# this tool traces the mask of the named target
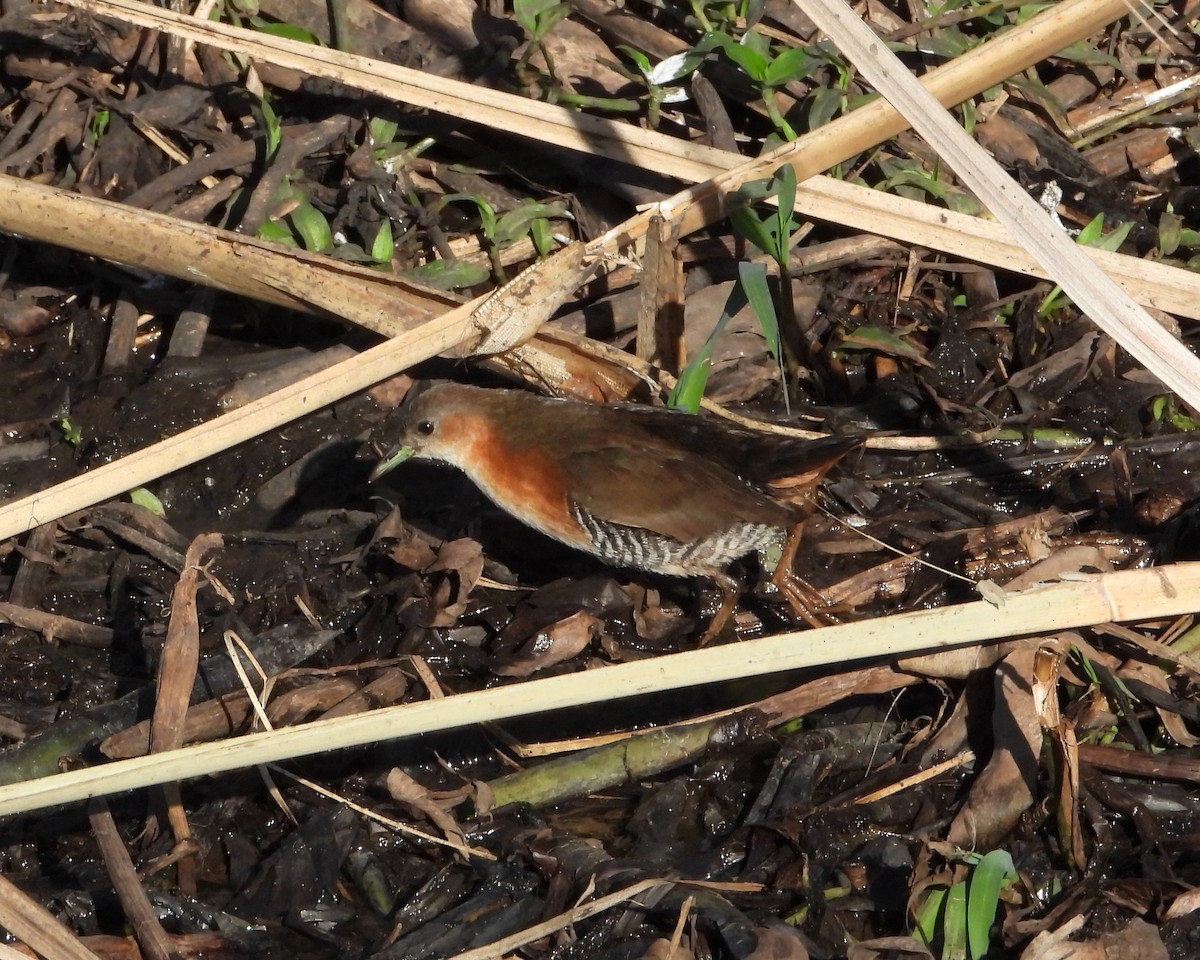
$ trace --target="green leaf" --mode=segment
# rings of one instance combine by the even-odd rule
[[[789,254],[791,233],[797,225],[794,219],[794,211],[797,183],[795,169],[789,164],[785,164],[776,171],[773,181],[776,186],[778,205],[776,212],[776,232],[775,239],[776,249],[771,254],[779,264],[785,263]]]
[[[533,33],[539,17],[547,10],[555,6],[558,0],[514,0],[513,5],[514,15],[520,25],[529,33]]]
[[[772,356],[778,361],[780,355],[780,343],[778,317],[771,291],[766,278],[766,267],[762,264],[742,260],[738,265],[739,281],[747,300],[757,318]]]
[[[863,349],[908,360],[926,366],[931,366],[921,350],[903,339],[904,334],[914,331],[911,326],[906,329],[894,330],[872,325],[863,325],[846,334],[838,345],[843,348]]]
[[[1098,241],[1102,235],[1104,220],[1103,213],[1096,215],[1087,225],[1080,230],[1076,238],[1076,242],[1082,245],[1094,246]]]
[[[746,306],[747,301],[740,283],[732,287],[721,315],[701,348],[689,361],[681,372],[678,380],[668,396],[668,407],[694,413],[698,412],[706,387],[711,365],[711,356],[716,342],[731,318]]]
[[[482,198],[477,196],[470,197],[475,203],[479,211],[481,222],[481,228],[485,238],[493,243],[497,226],[497,219],[495,211],[492,205]]]
[[[744,33],[739,44],[743,48],[752,50],[762,56],[764,63],[770,58],[770,37],[756,29],[751,28]]]
[[[57,425],[62,432],[64,440],[71,446],[75,448],[79,447],[83,441],[82,429],[77,425],[72,423],[65,414],[59,420]]]
[[[558,0],[514,0],[514,14],[518,22],[535,41],[540,40],[560,21],[570,13],[569,5]]]
[[[1177,409],[1173,409],[1170,416],[1170,421],[1173,427],[1183,432],[1191,432],[1200,429],[1200,422]]]
[[[110,110],[105,109],[98,109],[93,113],[89,126],[89,142],[94,147],[99,141],[108,128],[111,118]]]
[[[828,87],[821,87],[814,91],[812,95],[807,99],[807,115],[808,129],[813,130],[827,123],[835,117],[841,109],[844,97],[843,93],[836,89]]]
[[[684,51],[664,58],[647,73],[647,80],[653,85],[662,85],[675,83],[694,73],[703,61],[703,57],[693,51]]]
[[[440,213],[447,205],[453,202],[465,202],[473,204],[477,208],[481,221],[481,227],[486,238],[491,241],[495,231],[496,221],[495,211],[486,201],[477,195],[459,192],[443,195],[430,205],[430,212],[434,214]]]
[[[541,32],[541,36],[545,36],[559,22],[567,17],[571,11],[571,7],[566,3],[560,3],[539,21],[539,28]]]
[[[390,266],[390,263],[382,263],[359,244],[347,241],[338,244],[330,250],[324,251],[324,255],[346,262],[378,267]]]
[[[692,414],[697,413],[704,395],[710,370],[712,347],[707,343],[688,362],[680,373],[679,377],[667,398],[668,407],[685,411]]]
[[[393,142],[399,130],[398,124],[394,121],[379,117],[373,117],[368,124],[369,135],[373,144],[379,146]]]
[[[930,55],[952,59],[962,55],[977,45],[978,41],[965,35],[959,30],[955,28],[943,28],[923,39],[920,48],[922,54],[926,56]]]
[[[898,192],[898,188],[905,186],[914,186],[938,199],[942,199],[948,191],[947,185],[939,181],[927,171],[916,169],[906,169],[898,172],[886,180],[882,186],[887,190]]]
[[[251,17],[250,22],[256,32],[317,46],[324,46],[316,35],[301,27],[285,22],[269,22],[257,17]]]
[[[977,123],[977,110],[974,100],[966,100],[959,106],[962,116],[962,122],[965,133],[973,134]]]
[[[1085,227],[1080,230],[1076,238],[1077,244],[1090,246],[1100,249],[1111,251],[1117,250],[1127,237],[1133,226],[1132,222],[1122,223],[1107,234],[1102,234],[1104,219],[1103,214],[1097,214]]]
[[[767,58],[760,53],[746,46],[739,44],[730,44],[723,47],[725,54],[754,80],[761,83],[764,78],[768,64]]]
[[[1090,66],[1106,66],[1117,70],[1121,69],[1121,61],[1112,55],[1101,50],[1081,40],[1071,44],[1057,53],[1056,58],[1069,60],[1079,64]]]
[[[726,45],[736,43],[733,39],[726,34],[714,31],[708,31],[701,38],[692,49],[699,54],[705,54],[716,49],[723,49]]]
[[[953,188],[948,188],[943,199],[947,207],[953,211],[967,215],[976,216],[983,212],[983,207],[976,198],[966,192]]]
[[[730,220],[735,231],[745,239],[766,253],[770,253],[771,239],[770,231],[765,223],[761,221],[755,212],[749,206],[735,206],[730,211]]]
[[[1180,410],[1174,394],[1164,394],[1154,398],[1151,403],[1151,411],[1152,417],[1155,421],[1168,423],[1176,429],[1182,432],[1190,432],[1200,428],[1200,422]]]
[[[517,207],[503,214],[497,219],[493,228],[493,241],[498,245],[503,246],[526,235],[534,221],[547,218],[564,219],[571,217],[569,211],[561,205],[550,203],[544,203],[526,199]]]
[[[928,946],[932,946],[938,935],[945,906],[948,892],[947,888],[928,888],[927,895],[916,916],[915,932],[920,940]]]
[[[446,261],[442,260],[435,260],[415,268],[400,272],[398,276],[442,290],[454,290],[476,286],[488,280],[492,274],[487,266],[463,260]]]
[[[966,960],[968,947],[967,932],[967,885],[960,882],[952,885],[948,891],[942,925],[943,944],[941,956],[945,960]]]
[[[332,234],[326,217],[310,203],[305,202],[299,205],[288,214],[288,218],[298,235],[303,249],[315,252],[330,249],[333,245]]]
[[[619,44],[616,48],[634,61],[644,78],[648,79],[652,69],[652,66],[648,57],[640,51],[634,48],[624,44]]]
[[[1103,237],[1095,246],[1100,249],[1112,252],[1118,250],[1120,246],[1124,243],[1134,225],[1132,222],[1127,221],[1119,225]]]
[[[1055,6],[1055,2],[1034,2],[1020,6],[1017,12],[1016,22],[1020,24],[1042,12]]]
[[[1098,214],[1076,235],[1076,242],[1081,245],[1086,245],[1109,251],[1116,251],[1127,237],[1133,226],[1132,222],[1123,223],[1106,235],[1102,235],[1103,223],[1103,214]],[[1062,287],[1055,285],[1039,307],[1038,314],[1042,316],[1049,316],[1064,298]]]
[[[1088,678],[1090,683],[1094,687],[1098,687],[1100,683],[1098,675],[1096,671],[1095,665],[1090,658],[1080,648],[1073,646],[1072,650],[1078,658],[1080,664]]]
[[[263,117],[264,123],[267,152],[268,157],[273,156],[277,149],[281,140],[281,126],[278,118],[266,97],[260,99],[260,105]]]
[[[138,487],[128,492],[132,503],[143,507],[159,517],[165,517],[166,513],[162,503],[154,494],[144,487]]]
[[[549,221],[544,218],[540,218],[533,221],[530,227],[529,233],[536,250],[541,257],[547,257],[553,252],[555,245],[553,234],[550,227]]]
[[[770,62],[765,71],[762,82],[765,86],[776,87],[785,85],[788,81],[801,79],[806,76],[810,68],[810,56],[805,48],[793,47],[785,50]]]
[[[750,203],[759,201],[773,195],[774,188],[772,179],[766,178],[761,178],[743,183],[734,194],[735,199],[743,203]]]
[[[1015,865],[1010,854],[1003,850],[993,850],[983,856],[972,871],[969,882],[966,921],[969,951],[973,960],[979,960],[987,953],[991,938],[991,928],[995,920],[1001,890],[1016,877]]]
[[[267,221],[262,224],[257,232],[257,236],[261,239],[291,247],[298,247],[297,241],[291,230],[284,224],[277,221]]]
[[[372,244],[370,253],[373,260],[380,263],[390,263],[394,249],[394,239],[390,220],[383,220]]]

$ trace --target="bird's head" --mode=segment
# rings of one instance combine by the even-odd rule
[[[433,460],[461,467],[463,458],[471,448],[478,430],[481,413],[478,407],[486,398],[487,390],[450,383],[444,383],[427,388],[406,401],[376,432],[376,442],[387,451],[372,471],[369,480],[374,481],[410,458]]]

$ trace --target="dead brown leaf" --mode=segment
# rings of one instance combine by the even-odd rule
[[[505,663],[493,665],[492,671],[501,676],[524,677],[546,668],[571,659],[583,652],[601,632],[603,622],[585,611],[580,611],[538,632],[518,650],[516,654]]]

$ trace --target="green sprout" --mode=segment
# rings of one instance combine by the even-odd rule
[[[657,129],[663,104],[682,102],[688,100],[688,92],[678,83],[692,75],[703,61],[704,54],[692,50],[684,51],[661,60],[658,64],[652,65],[644,53],[626,45],[619,45],[619,49],[635,63],[638,71],[637,75],[619,65],[615,65],[620,71],[646,87],[647,123],[651,129]]]
[[[56,423],[63,435],[63,438],[69,445],[78,450],[83,442],[83,435],[81,427],[73,423],[66,414],[63,414]]]
[[[394,253],[394,238],[390,219],[384,219],[381,224],[371,245],[369,253],[372,260],[383,265],[390,263]]]
[[[738,263],[738,282],[708,340],[684,368],[669,400],[670,405],[696,411],[707,383],[713,344],[731,317],[748,304],[756,317],[770,352],[779,365],[784,388],[785,405],[791,407],[786,385],[799,368],[801,352],[810,360],[815,356],[818,344],[806,342],[796,321],[790,264],[791,248],[798,239],[801,228],[793,214],[798,183],[794,169],[785,163],[770,179],[748,182],[738,190],[730,216],[735,232],[762,251],[775,263],[778,281],[778,309],[765,264],[748,261]],[[751,204],[772,199],[777,203],[763,215],[756,213]]]
[[[1125,240],[1133,226],[1132,221],[1121,224],[1107,234],[1103,234],[1104,214],[1098,214],[1077,234],[1076,241],[1079,245],[1089,246],[1108,251],[1116,251]],[[1064,308],[1069,299],[1059,286],[1056,284],[1039,306],[1038,315],[1043,317],[1051,315]]]
[[[285,21],[269,20],[261,16],[261,5],[259,0],[227,0],[222,9],[215,9],[211,15],[213,19],[223,19],[236,26],[240,26],[259,33],[319,46],[324,45],[318,36],[305,29]],[[335,18],[340,2],[331,4]]]
[[[283,214],[264,222],[257,233],[260,238],[314,252],[329,251],[334,245],[333,236],[327,218],[312,204],[307,192],[293,184],[288,176],[284,180],[275,196],[276,208],[286,210]]]
[[[921,162],[913,159],[880,157],[876,160],[885,179],[879,183],[878,188],[909,199],[924,200],[928,197],[941,201],[951,210],[968,215],[979,215],[983,208],[972,195],[944,180],[941,166],[938,162],[931,172]]]
[[[667,399],[669,408],[683,410],[693,414],[698,412],[706,389],[711,366],[711,357],[717,340],[732,317],[747,305],[746,292],[740,284],[734,284],[720,316],[702,347],[690,358],[682,370]]]
[[[980,960],[987,954],[992,938],[991,932],[1003,891],[1018,879],[1012,857],[1007,851],[996,850],[985,854],[966,854],[962,857],[970,867],[968,877],[947,887],[932,888],[918,912],[916,935],[931,948],[939,944],[941,960]]]
[[[1200,423],[1181,409],[1178,399],[1172,394],[1162,394],[1153,398],[1150,405],[1150,415],[1154,422],[1170,424],[1174,428],[1182,432],[1194,431],[1200,427]]]
[[[129,491],[129,496],[131,503],[143,507],[158,517],[165,517],[166,511],[160,499],[145,487],[138,487]]]
[[[1165,210],[1160,216],[1157,228],[1158,235],[1157,252],[1159,256],[1170,257],[1182,248],[1200,248],[1200,231],[1184,227],[1182,218],[1175,212],[1172,204],[1168,203]]]
[[[573,218],[570,211],[558,204],[526,199],[512,209],[499,214],[489,202],[476,194],[454,193],[441,196],[430,208],[430,213],[435,215],[450,202],[465,202],[475,205],[480,218],[481,246],[487,254],[491,267],[491,277],[502,286],[508,279],[501,256],[503,250],[521,238],[528,236],[540,256],[546,256],[554,250],[555,240],[549,221]],[[434,260],[419,267],[402,272],[405,277],[443,289],[456,289],[478,285],[488,279],[489,271],[476,262],[460,260]]]
[[[107,109],[97,109],[93,114],[89,123],[88,138],[90,144],[93,148],[98,144],[103,135],[108,129],[111,119],[111,112]]]
[[[552,29],[572,11],[570,5],[562,0],[514,0],[514,14],[517,21],[529,37],[529,41],[515,68],[518,76],[525,76],[528,72],[530,59],[534,53],[540,51],[545,61],[549,75],[553,78],[556,72],[552,56],[544,41]]]
[[[790,250],[799,237],[800,225],[793,215],[797,186],[795,170],[786,164],[778,169],[771,179],[748,182],[738,190],[736,198],[739,202],[729,213],[735,232],[764,252],[777,266],[780,311],[777,315],[764,268],[761,264],[743,263],[739,265],[739,280],[761,326],[769,347],[785,376],[798,372],[801,351],[811,360],[815,355],[817,344],[805,342],[796,322],[790,265]],[[760,217],[750,203],[775,198],[776,206]]]
[[[729,29],[761,16],[764,0],[707,0],[689,0],[693,18],[702,30],[707,33],[722,28]]]
[[[258,105],[264,131],[266,146],[266,155],[268,159],[274,156],[282,140],[282,133],[280,120],[270,104],[268,97],[264,96],[259,100]]]
[[[768,117],[780,135],[787,141],[796,139],[797,133],[780,112],[775,101],[775,92],[790,82],[803,78],[808,74],[813,58],[807,48],[787,47],[773,56],[769,38],[756,30],[748,30],[739,41],[723,33],[707,32],[695,49],[704,53],[717,48],[741,69],[758,88]]]

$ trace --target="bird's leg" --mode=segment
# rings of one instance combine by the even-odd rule
[[[721,591],[721,604],[698,641],[698,647],[706,646],[718,637],[728,624],[735,610],[740,593],[740,585],[737,580],[727,574],[715,570],[711,575],[713,580]]]
[[[796,615],[805,622],[814,627],[827,626],[831,620],[828,616],[822,616],[818,611],[827,605],[817,590],[796,574],[794,568],[795,559],[802,541],[806,520],[801,520],[792,526],[783,545],[779,560],[771,577],[771,584],[781,592]]]

